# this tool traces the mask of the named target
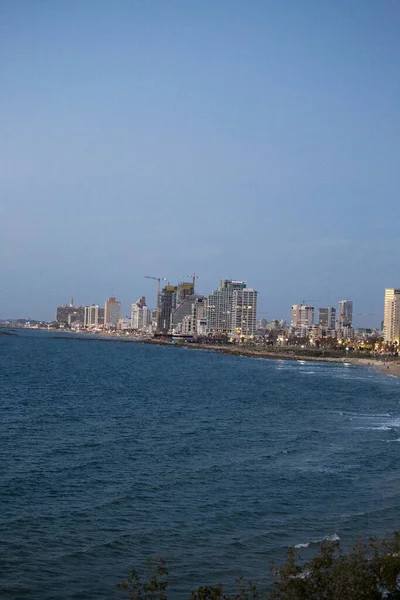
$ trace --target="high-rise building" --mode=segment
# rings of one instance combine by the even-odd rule
[[[158,314],[158,318],[157,329],[161,332],[168,332],[171,328],[171,320],[172,314],[176,308],[177,294],[177,286],[167,284],[162,290],[160,296],[160,305]]]
[[[341,300],[338,305],[338,318],[337,316],[338,324],[338,332],[341,333],[344,328],[348,329],[352,328],[353,304],[352,300]]]
[[[104,328],[117,328],[119,320],[121,316],[120,313],[120,308],[121,304],[118,300],[117,302],[115,297],[111,297],[105,302],[104,315]]]
[[[233,295],[235,290],[242,290],[246,288],[246,282],[241,280],[233,280],[227,279],[221,281],[221,285],[218,289],[211,292],[207,300],[207,331],[214,334],[226,333],[227,334],[232,332],[232,311]]]
[[[385,288],[384,309],[384,316],[383,333],[384,341],[390,343],[400,343],[400,288]]]
[[[310,329],[314,323],[314,307],[301,304],[296,304],[292,306],[291,313],[291,327],[294,331],[295,335],[302,337],[306,337],[308,334]]]
[[[131,305],[131,328],[135,330],[143,330],[147,329],[150,325],[151,321],[151,313],[150,309],[146,306],[146,298],[143,296]]]
[[[104,325],[104,314],[105,310],[97,305],[84,306],[84,328],[91,328],[98,327]]]
[[[327,331],[335,329],[336,321],[336,312],[335,308],[331,307],[327,307],[325,308],[319,308],[318,313],[318,324],[322,331]]]
[[[199,296],[192,305],[192,312],[191,316],[192,322],[192,332],[199,335],[206,335],[206,327],[207,323],[206,318],[206,313],[207,299],[203,296]]]
[[[254,289],[246,288],[244,289],[234,289],[233,293],[231,315],[231,320],[230,333],[239,339],[243,340],[247,340],[253,337],[256,332],[257,293]]]

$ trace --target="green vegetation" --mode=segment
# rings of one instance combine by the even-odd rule
[[[316,554],[308,561],[299,560],[293,547],[289,549],[286,561],[282,566],[272,568],[274,581],[269,590],[264,590],[242,578],[237,580],[234,591],[227,591],[220,585],[200,587],[189,595],[189,600],[400,600],[400,532],[396,532],[392,535],[382,540],[371,538],[366,542],[357,542],[347,553],[342,549],[339,541],[328,541],[322,544]],[[167,578],[168,572],[165,561],[160,557],[148,563],[148,571],[142,581],[136,571],[132,570],[127,580],[117,586],[118,590],[131,600],[167,600]]]

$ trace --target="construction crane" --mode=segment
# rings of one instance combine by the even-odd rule
[[[195,286],[195,280],[199,278],[199,276],[198,275],[194,273],[195,274],[190,275],[186,275],[182,277],[189,278],[191,278],[193,283],[193,289]]]
[[[158,286],[157,287],[157,292],[156,313],[156,326],[158,329],[158,321],[159,313],[160,301],[161,285],[161,281],[167,281],[167,279],[165,278],[149,276],[143,276],[146,278],[151,279],[157,281]]]

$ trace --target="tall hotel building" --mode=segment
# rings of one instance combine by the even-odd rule
[[[400,288],[385,288],[384,309],[384,320],[383,331],[384,341],[389,343],[400,342]]]
[[[211,292],[207,300],[206,320],[207,322],[207,332],[214,334],[225,334],[246,339],[250,338],[256,333],[257,292],[253,289],[247,288],[245,280],[221,280],[221,286],[216,290]]]
[[[257,294],[258,293],[254,289],[246,288],[246,289],[233,290],[231,318],[231,332],[234,336],[244,340],[251,339],[254,335],[256,331]]]
[[[226,280],[221,281],[220,287],[209,294],[207,302],[207,329],[210,333],[217,334],[223,333],[228,334],[231,330],[231,316],[233,296],[234,290],[246,289],[246,282],[235,280]]]
[[[120,306],[121,304],[118,300],[117,302],[115,297],[111,297],[105,302],[104,317],[104,328],[117,328],[120,317]]]

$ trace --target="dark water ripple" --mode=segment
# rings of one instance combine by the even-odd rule
[[[398,528],[400,501],[400,386],[400,380],[375,374],[362,367],[233,358],[205,352],[127,344],[106,344],[55,338],[52,334],[23,332],[18,336],[0,336],[0,590],[5,598],[37,600],[115,598],[115,584],[127,575],[130,566],[141,567],[148,556],[161,553],[169,560],[172,598],[180,598],[198,584],[233,581],[240,572],[265,583],[269,578],[269,561],[281,559],[289,545],[309,542],[337,533],[346,543],[361,534],[380,534]]]

